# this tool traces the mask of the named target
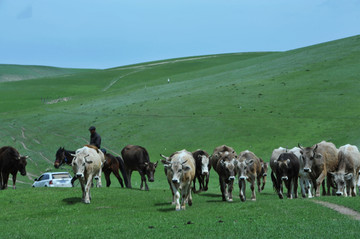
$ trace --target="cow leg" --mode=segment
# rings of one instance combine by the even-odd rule
[[[13,184],[12,188],[15,189],[16,189],[16,180],[17,172],[14,174],[12,174],[12,178]]]
[[[174,201],[176,206],[175,210],[176,208],[176,211],[179,211],[180,209],[180,192],[179,194],[178,190],[175,185],[171,182],[171,186],[170,184],[174,197]]]
[[[204,191],[207,191],[208,190],[209,176],[210,171],[205,177],[205,181],[206,183],[204,187]]]
[[[242,202],[246,201],[246,197],[245,193],[246,183],[244,179],[240,179],[239,182],[239,193],[240,199]]]
[[[128,180],[128,188],[132,188],[131,181],[132,170],[127,170],[126,172]]]
[[[96,187],[102,187],[102,183],[101,179],[102,173],[102,166],[101,166],[99,171],[94,178],[96,181]]]
[[[111,184],[110,175],[111,173],[107,171],[105,172],[104,170],[104,173],[106,181],[106,187],[109,187]]]
[[[226,201],[226,195],[227,197],[226,192],[225,188],[226,186],[226,185],[224,181],[221,177],[219,177],[220,189],[221,189],[222,197],[222,201]]]
[[[259,175],[256,177],[258,189],[258,192],[261,192],[261,175]]]
[[[92,178],[93,177],[89,176],[86,183],[85,190],[85,196],[84,203],[89,204],[90,202],[90,190],[91,186]]]
[[[124,188],[124,186],[122,178],[121,178],[118,170],[114,169],[112,170],[114,171],[112,171],[115,176],[118,180],[122,188]]]
[[[79,178],[80,183],[82,191],[82,202],[85,202],[85,183],[83,178]]]
[[[306,186],[304,178],[302,176],[298,178],[300,179],[299,180],[302,196],[304,198],[306,198],[306,194],[305,187]]]
[[[280,177],[278,177],[277,180],[277,186],[279,190],[278,193],[279,198],[282,199],[283,199],[283,186],[282,181]]]
[[[191,185],[188,184],[184,185],[184,187],[182,187],[181,192],[181,209],[184,210],[186,209],[186,201],[188,201],[189,205],[192,205],[192,201],[191,201],[192,199],[190,195],[190,186]]]
[[[253,201],[256,201],[255,186],[255,180],[256,180],[255,176],[251,176],[250,179],[250,185],[251,183],[250,187],[252,192],[251,200]]]
[[[298,198],[298,177],[294,177],[292,180],[294,187],[294,192],[293,190],[294,194],[294,197],[297,198]]]
[[[198,179],[200,187],[198,192],[201,192],[203,190],[204,184],[203,186],[204,182],[203,177],[202,175],[198,175]]]
[[[323,195],[326,195],[325,185],[323,183],[325,176],[324,172],[322,172],[318,178],[316,180],[316,189],[315,196],[318,197],[320,196],[320,187],[322,184],[323,190]]]
[[[2,173],[3,177],[3,182],[2,189],[7,189],[8,182],[9,174],[8,172],[4,172]]]
[[[262,185],[261,189],[263,192],[266,182],[266,176],[262,176]]]
[[[196,177],[194,177],[192,184],[193,182],[193,188],[192,189],[195,194],[196,192]]]
[[[229,184],[228,185],[228,202],[232,202],[233,200],[232,192],[233,190],[233,186],[234,180],[231,180]]]
[[[308,196],[308,198],[312,198],[313,197],[312,192],[312,185],[311,181],[312,182],[311,180],[306,178],[305,181],[305,185],[307,190]]]
[[[143,187],[144,182],[145,184],[145,190],[148,191],[149,189],[147,184],[145,175],[144,174],[140,169],[139,172],[139,173],[141,177],[141,181],[140,190],[144,190]]]

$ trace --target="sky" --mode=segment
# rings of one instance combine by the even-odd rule
[[[181,57],[226,53],[270,51],[285,51],[343,38],[360,34],[360,0],[207,0],[45,0],[0,0],[0,64],[43,65],[61,67],[102,69],[144,62]]]

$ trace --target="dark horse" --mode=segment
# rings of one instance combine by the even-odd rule
[[[75,151],[64,150],[66,149],[63,146],[62,148],[60,147],[57,151],[55,155],[56,160],[55,158],[54,166],[57,170],[61,165],[66,164],[70,166],[71,166],[74,156],[71,156],[75,154]],[[74,174],[74,176],[71,181],[71,182],[74,187],[73,183],[77,178]]]
[[[119,170],[120,170],[125,182],[125,186],[128,187],[128,181],[123,160],[121,157],[116,157],[113,155],[109,153],[105,153],[105,161],[102,170],[104,172],[106,181],[106,186],[109,187],[111,183],[110,179],[110,175],[112,171],[118,180],[122,188],[123,187],[124,187],[122,178],[121,178],[119,174]]]
[[[111,183],[110,179],[110,175],[112,171],[118,180],[122,188],[123,186],[124,188],[123,181],[119,174],[119,170],[120,170],[124,178],[125,184],[126,187],[128,185],[128,181],[127,179],[123,160],[119,157],[116,157],[111,154],[107,153],[105,153],[105,161],[102,170],[104,172],[106,181],[107,183],[107,187],[109,187]],[[61,165],[66,164],[70,166],[74,157],[75,151],[73,151],[65,150],[64,147],[60,147],[57,151],[55,157],[56,155],[56,159],[53,166],[58,169]],[[76,179],[77,179],[75,175],[71,181],[72,185]]]

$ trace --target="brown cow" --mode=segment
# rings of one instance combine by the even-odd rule
[[[21,156],[18,151],[14,148],[10,146],[5,146],[1,148],[0,149],[0,189],[7,189],[8,183],[9,174],[12,174],[13,178],[13,189],[17,188],[16,187],[16,180],[17,172],[19,171],[22,176],[26,176],[26,167],[27,163],[26,158],[27,160],[28,156]]]
[[[333,172],[337,170],[339,160],[338,159],[338,150],[333,143],[324,141],[310,147],[304,148],[298,145],[301,150],[300,152],[302,155],[304,162],[304,172],[309,173],[316,191],[315,194],[316,197],[320,196],[320,186],[329,172]],[[328,195],[330,195],[330,180],[327,180],[327,187]],[[323,195],[326,195],[326,190],[323,184]]]
[[[300,167],[300,163],[298,158],[294,153],[290,152],[291,153],[283,153],[277,158],[279,159],[274,160],[274,171],[273,171],[276,176],[276,178],[272,176],[273,184],[276,184],[276,188],[278,189],[278,194],[280,199],[283,199],[283,188],[282,184],[283,180],[287,189],[287,197],[291,199],[293,198],[293,192],[296,199],[298,196],[297,190],[298,184],[298,179]],[[293,187],[294,192],[291,191]]]
[[[206,191],[208,190],[208,186],[210,174],[211,164],[210,165],[209,154],[205,151],[200,149],[193,152],[192,153],[195,160],[196,167],[195,176],[193,182],[193,191],[196,192],[196,189],[195,184],[197,178],[200,186],[199,191],[200,193],[202,190]]]
[[[345,195],[344,196],[350,195],[348,196],[356,196],[356,186],[358,176],[359,178],[360,162],[360,153],[357,147],[349,144],[339,147],[339,155],[338,153],[339,163],[338,168],[336,172],[330,172],[334,180],[337,190],[336,194],[339,196]]]
[[[222,201],[229,201],[229,202],[233,201],[232,193],[233,189],[233,185],[236,175],[235,171],[235,167],[237,155],[234,149],[226,145],[222,145],[214,149],[212,156],[210,158],[212,166],[219,176],[219,180],[222,197]]]
[[[246,199],[245,193],[246,185],[246,184],[245,180],[249,181],[251,186],[250,186],[252,193],[251,199],[254,201],[256,200],[255,187],[255,180],[257,180],[257,182],[258,190],[261,191],[260,185],[261,183],[261,176],[262,176],[261,172],[262,168],[261,165],[260,160],[254,153],[247,150],[245,151],[241,152],[239,156],[238,157],[238,161],[236,165],[236,173],[238,176],[239,184],[239,188],[240,192],[239,193],[240,198],[243,203]]]
[[[160,161],[164,164],[165,171],[167,175],[167,179],[169,183],[172,192],[173,198],[173,204],[176,204],[176,210],[178,211],[185,208],[186,201],[190,207],[192,205],[191,184],[194,179],[195,175],[195,161],[191,153],[185,150],[181,150],[174,153],[169,157],[161,155],[165,160]],[[181,191],[181,208],[180,205],[180,197],[179,188]]]
[[[143,190],[143,183],[145,183],[145,190],[149,190],[146,180],[145,174],[148,178],[149,182],[154,182],[154,178],[155,170],[157,166],[158,162],[154,163],[150,162],[149,154],[145,148],[140,146],[134,145],[127,145],[122,149],[121,154],[125,165],[128,183],[128,188],[132,188],[131,183],[131,175],[134,170],[138,171],[141,177],[141,182],[140,189]]]

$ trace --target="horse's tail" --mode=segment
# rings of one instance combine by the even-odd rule
[[[124,179],[125,185],[128,189],[128,180],[127,175],[125,169],[125,165],[123,159],[119,156],[117,156],[116,159],[118,160],[119,164],[119,168]]]

